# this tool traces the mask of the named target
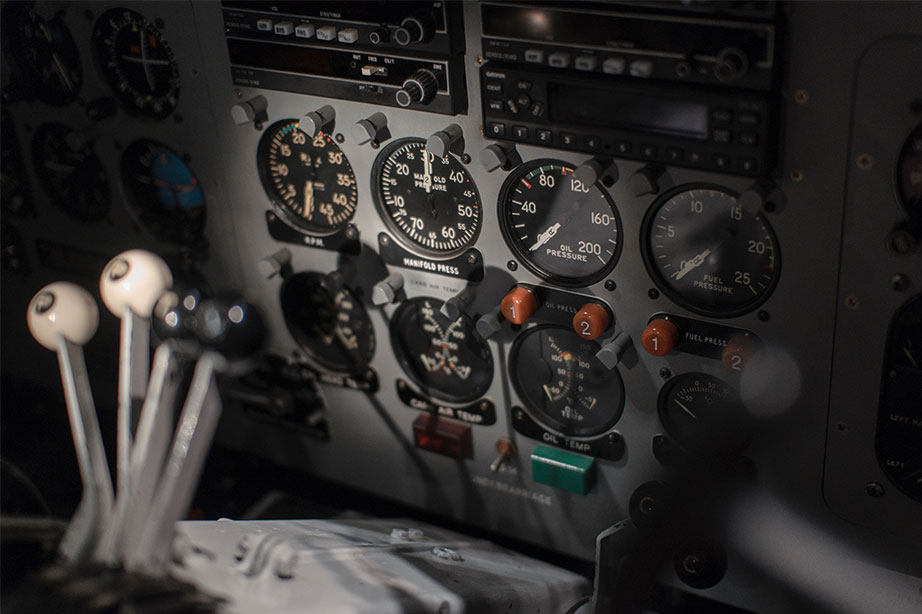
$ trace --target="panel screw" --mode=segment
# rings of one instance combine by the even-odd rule
[[[884,489],[882,485],[875,482],[871,482],[867,484],[866,490],[868,495],[875,498],[880,497],[884,495]]]
[[[659,298],[659,291],[654,288],[652,288],[648,290],[648,296],[649,298],[654,300]]]
[[[667,368],[661,368],[659,372],[660,377],[664,379],[669,379],[667,378],[671,377],[671,373],[669,369]]]
[[[239,89],[235,89],[234,92],[235,97],[240,98],[244,95],[243,94],[242,90]]]
[[[386,234],[380,238],[380,243],[384,246],[388,245],[389,243],[389,238]]]
[[[468,165],[472,160],[471,156],[469,154],[465,153],[461,155],[461,160],[463,164]]]
[[[768,312],[764,310],[758,312],[757,316],[759,320],[763,322],[767,322],[770,318],[770,316],[769,312]]]
[[[853,310],[859,308],[860,302],[857,297],[853,295],[850,295],[845,298],[845,304],[848,308]]]
[[[909,279],[905,275],[901,274],[896,274],[891,277],[890,282],[891,288],[895,291],[901,292],[906,290],[909,285]]]
[[[346,140],[345,139],[344,135],[341,133],[337,133],[334,137],[337,143],[342,143]]]
[[[450,548],[442,547],[434,547],[431,552],[432,555],[439,559],[459,562],[464,560],[463,559],[460,554]]]
[[[794,182],[801,182],[804,178],[804,174],[801,170],[797,169],[792,169],[790,172],[790,179]]]
[[[478,258],[476,254],[474,253],[470,253],[467,257],[467,262],[472,265],[476,264],[478,262]]]
[[[605,282],[604,286],[607,291],[614,291],[616,288],[616,282],[610,279]]]
[[[804,105],[809,101],[809,95],[807,91],[803,89],[797,89],[794,94],[794,99],[797,104]]]
[[[860,169],[865,170],[869,170],[873,168],[874,162],[874,158],[869,154],[865,153],[859,155],[856,160],[857,165]]]
[[[354,226],[350,225],[351,226],[347,226],[344,232],[345,237],[350,240],[355,240],[357,237],[357,231]]]
[[[512,271],[516,271],[518,267],[518,266],[517,262],[513,260],[509,260],[506,265],[508,270]]]
[[[475,66],[479,68],[479,67],[483,66],[486,62],[486,61],[483,57],[479,55],[475,57],[474,62]]]

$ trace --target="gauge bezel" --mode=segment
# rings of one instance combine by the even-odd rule
[[[298,336],[311,337],[303,331],[296,335],[290,322],[289,309],[284,306],[288,303],[285,299],[286,292],[290,291],[292,284],[301,279],[316,281],[317,288],[325,292],[329,292],[322,284],[322,273],[310,271],[301,271],[288,277],[281,285],[278,292],[279,307],[287,332],[297,347],[318,366],[330,372],[350,375],[359,373],[366,369],[373,359],[377,346],[377,341],[374,326],[364,305],[355,292],[349,287],[344,285],[336,292],[347,292],[367,326],[370,341],[368,351],[362,355],[360,360],[351,365],[335,364],[327,358],[319,354],[307,343],[302,342]]]
[[[448,259],[455,257],[469,249],[477,242],[484,224],[484,208],[480,192],[471,174],[456,157],[457,169],[464,173],[474,192],[478,203],[477,226],[470,238],[457,248],[445,251],[433,249],[422,245],[407,237],[404,230],[400,228],[388,214],[382,191],[381,178],[385,162],[395,152],[402,147],[413,142],[421,143],[425,151],[426,139],[419,137],[405,137],[394,141],[385,146],[375,158],[372,171],[372,192],[374,204],[379,216],[385,224],[390,234],[404,247],[414,253],[437,260]],[[446,156],[453,157],[449,152]]]
[[[500,191],[497,208],[500,229],[505,243],[519,261],[523,263],[528,270],[544,280],[559,286],[573,288],[585,287],[600,281],[611,273],[619,261],[623,250],[624,236],[621,214],[611,194],[604,186],[597,182],[592,187],[598,188],[611,206],[616,227],[617,244],[609,262],[596,273],[577,277],[565,276],[549,272],[533,262],[530,256],[519,243],[519,239],[509,229],[511,221],[506,219],[506,205],[514,186],[529,172],[538,167],[549,164],[570,168],[574,173],[577,165],[555,158],[541,158],[524,162],[511,171],[505,180]]]
[[[32,160],[36,172],[47,194],[52,197],[52,203],[72,219],[82,222],[89,223],[97,222],[106,218],[111,210],[112,196],[112,186],[103,164],[101,160],[92,147],[85,147],[84,152],[89,152],[103,175],[105,196],[103,207],[86,215],[76,203],[77,192],[71,188],[65,193],[59,192],[51,178],[51,172],[46,166],[46,151],[43,146],[53,132],[59,131],[62,145],[67,148],[65,140],[67,135],[73,131],[69,126],[56,122],[47,122],[36,129],[32,139]]]
[[[161,120],[172,114],[178,106],[181,87],[181,79],[178,62],[169,43],[165,39],[161,30],[154,22],[139,12],[125,6],[108,9],[95,20],[91,36],[94,57],[98,68],[111,90],[122,106],[135,116],[145,117],[155,120]],[[131,14],[131,22],[142,24],[145,30],[155,33],[157,40],[167,56],[170,69],[169,87],[168,92],[152,100],[163,100],[163,108],[156,112],[151,102],[144,106],[139,106],[134,95],[137,91],[128,78],[123,75],[118,60],[114,68],[109,66],[115,43],[114,37],[125,25],[113,30],[110,23],[113,15],[117,15],[120,21],[126,12]],[[128,83],[131,88],[124,90],[120,89],[119,83]],[[112,46],[105,43],[105,37],[113,38]]]
[[[782,260],[780,246],[774,229],[761,210],[755,214],[762,222],[772,241],[774,263],[772,279],[764,291],[753,301],[729,310],[716,310],[704,308],[694,305],[662,279],[662,274],[657,266],[652,252],[651,229],[656,216],[662,206],[677,195],[693,190],[701,189],[719,191],[737,200],[741,194],[722,185],[700,182],[678,185],[663,193],[649,207],[642,222],[640,231],[641,255],[648,274],[658,289],[675,304],[689,312],[704,316],[718,318],[728,318],[741,316],[753,312],[765,303],[773,294],[781,275]]]
[[[288,205],[275,190],[270,172],[269,153],[272,137],[278,134],[282,127],[294,124],[297,131],[298,118],[286,118],[274,122],[264,130],[260,137],[256,154],[257,170],[262,188],[271,201],[273,206],[280,214],[280,219],[300,233],[320,237],[329,236],[341,231],[354,219],[359,203],[359,195],[358,182],[353,166],[347,155],[342,150],[331,134],[322,131],[323,138],[340,153],[352,179],[354,188],[354,203],[347,217],[338,225],[330,227],[322,227],[304,221],[303,216],[299,216],[289,209]],[[316,149],[312,144],[312,139],[305,134],[306,144],[312,151]]]
[[[749,441],[749,431],[745,410],[740,399],[738,388],[725,380],[711,374],[699,371],[678,373],[664,383],[657,396],[657,416],[667,435],[685,452],[698,455],[723,451],[746,446]],[[676,426],[665,406],[678,387],[686,385],[697,378],[708,381],[714,381],[732,392],[731,404],[736,405],[737,414],[723,416],[721,422],[734,421],[729,430],[735,441],[725,442],[716,447],[711,447],[709,441],[701,439],[690,441],[676,435],[681,429]],[[706,436],[711,430],[708,425],[713,423],[716,417],[708,415],[701,423],[700,429]]]
[[[518,377],[515,367],[523,344],[528,337],[549,329],[566,334],[571,334],[582,343],[592,344],[597,348],[601,348],[597,342],[581,338],[572,329],[554,324],[546,323],[533,326],[523,331],[515,338],[509,352],[508,361],[508,377],[524,411],[540,426],[547,431],[563,438],[579,441],[593,441],[612,431],[621,419],[623,415],[626,403],[624,380],[617,367],[608,370],[617,383],[619,388],[620,403],[613,413],[614,418],[606,422],[604,427],[587,434],[582,433],[578,434],[568,432],[566,425],[562,427],[555,424],[556,420],[543,418],[544,412],[531,407],[531,402],[529,398],[524,392],[523,386]],[[593,352],[592,358],[598,360]]]
[[[901,147],[894,164],[895,170],[894,177],[894,187],[897,199],[903,211],[911,216],[922,214],[922,195],[917,195],[915,206],[910,200],[904,190],[904,161],[912,155],[913,143],[916,140],[922,140],[922,122],[912,129]],[[917,155],[922,157],[922,151]]]
[[[488,362],[486,369],[488,376],[485,383],[480,388],[472,389],[472,393],[467,395],[452,395],[435,388],[421,380],[411,362],[411,358],[407,354],[402,342],[405,332],[400,325],[401,318],[411,307],[416,306],[427,300],[438,304],[435,308],[438,313],[444,303],[441,299],[425,296],[411,298],[402,302],[392,315],[390,320],[389,331],[392,350],[404,372],[423,394],[454,404],[466,404],[481,398],[486,395],[493,382],[495,369],[495,364],[492,350],[486,340],[482,338],[476,330],[474,321],[465,314],[461,315],[467,334],[473,335],[486,351]]]

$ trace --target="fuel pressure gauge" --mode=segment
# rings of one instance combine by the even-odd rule
[[[777,283],[780,266],[780,254],[773,230],[761,213],[748,211],[740,205],[736,194],[721,187],[708,185],[687,185],[666,194],[649,211],[644,222],[644,261],[657,286],[675,302],[693,312],[707,316],[726,317],[741,315],[754,309],[766,300]]]

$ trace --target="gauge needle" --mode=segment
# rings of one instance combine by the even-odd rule
[[[57,51],[52,51],[51,56],[54,67],[65,87],[69,91],[74,91],[74,86],[69,76]],[[46,24],[42,23],[40,27],[43,36],[50,45],[53,45],[53,38]]]
[[[146,80],[151,91],[153,92],[155,87],[154,84],[153,79],[147,59],[146,54],[146,47],[144,39],[144,30],[139,30],[141,60],[144,70]]]
[[[920,367],[910,349],[908,341],[907,345],[903,347],[903,352],[912,365],[917,368]]]
[[[692,418],[697,419],[697,416],[685,405],[680,401],[676,399],[675,402],[682,410],[692,417]]]
[[[711,250],[708,248],[690,260],[686,261],[679,271],[672,274],[672,275],[677,281],[680,280],[693,270],[703,264],[706,258],[711,254]]]
[[[555,236],[562,226],[561,222],[557,222],[543,232],[538,235],[538,238],[534,245],[529,248],[529,251],[535,251],[550,240],[551,238]]]
[[[548,384],[544,384],[542,387],[548,399],[552,401],[554,400],[554,398],[552,394],[547,385]]]
[[[314,182],[310,180],[305,182],[304,191],[304,218],[311,218],[313,213],[314,205]]]
[[[422,152],[424,167],[424,184],[425,190],[427,194],[431,193],[432,183],[432,163],[430,159],[430,154],[426,151]]]

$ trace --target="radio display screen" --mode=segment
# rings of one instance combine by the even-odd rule
[[[673,136],[703,141],[708,139],[708,107],[705,103],[693,101],[669,99],[630,92],[577,85],[570,83],[548,83],[548,115],[552,122],[592,125]]]

